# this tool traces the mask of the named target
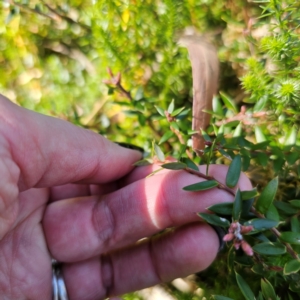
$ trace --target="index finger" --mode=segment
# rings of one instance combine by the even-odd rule
[[[127,149],[109,141],[102,136],[89,130],[78,127],[66,121],[36,113],[20,107],[14,104],[0,94],[0,131],[7,142],[13,158],[20,170],[19,189],[24,190],[33,187],[46,187],[76,182],[89,183],[105,183],[120,178],[129,172],[133,167],[133,163],[142,157],[140,152],[133,150]]]

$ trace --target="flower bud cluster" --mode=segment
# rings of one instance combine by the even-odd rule
[[[227,242],[232,241],[235,248],[237,250],[241,247],[245,253],[246,255],[251,256],[253,255],[253,250],[251,246],[243,239],[243,234],[249,233],[253,230],[253,226],[246,226],[242,225],[238,222],[232,222],[230,226],[227,234],[224,236],[223,241]]]

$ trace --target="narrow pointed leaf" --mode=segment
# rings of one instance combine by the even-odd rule
[[[265,95],[263,96],[258,100],[254,106],[253,111],[253,112],[257,112],[262,111],[266,104],[268,100],[268,95]]]
[[[233,137],[237,137],[241,136],[242,132],[242,125],[243,124],[239,123],[236,128],[233,134]]]
[[[198,215],[208,223],[212,225],[223,227],[229,227],[230,225],[230,223],[227,219],[219,217],[217,215],[202,213],[198,213]]]
[[[223,110],[222,105],[219,99],[219,98],[214,96],[213,98],[212,105],[213,111],[217,114],[223,116]]]
[[[289,203],[294,207],[300,209],[300,200],[290,200]]]
[[[298,211],[298,209],[294,208],[291,204],[284,202],[278,201],[274,201],[274,203],[275,207],[286,214],[291,215],[296,214]]]
[[[174,137],[174,133],[170,130],[166,132],[165,133],[161,138],[158,144],[159,145],[165,142],[171,138],[173,135]]]
[[[254,300],[255,298],[255,296],[251,289],[247,283],[242,277],[242,276],[237,273],[236,274],[236,280],[241,291],[245,298],[245,299],[250,300]]]
[[[241,157],[240,155],[236,155],[232,161],[229,167],[226,177],[226,185],[231,188],[235,187],[238,182],[241,172]]]
[[[161,149],[158,145],[154,143],[154,150],[155,154],[159,160],[159,161],[163,162],[165,161],[165,157],[164,154]]]
[[[261,285],[262,293],[265,299],[276,300],[277,298],[273,287],[269,281],[267,279],[263,278],[261,280]]]
[[[224,202],[226,203],[222,203],[216,204],[207,208],[209,210],[212,212],[219,214],[226,215],[232,215],[233,207],[233,203],[231,202]]]
[[[174,98],[169,105],[167,111],[169,111],[167,112],[171,114],[174,110],[174,106],[175,108],[174,103]]]
[[[255,129],[255,135],[257,143],[261,143],[266,142],[266,138],[264,134],[263,133],[262,129],[258,126],[256,126]]]
[[[286,263],[284,267],[284,274],[287,275],[291,274],[296,273],[300,270],[300,259],[296,259],[292,260]]]
[[[269,208],[265,214],[266,218],[269,219],[277,221],[280,221],[280,216],[277,209],[273,203],[272,203]]]
[[[204,181],[194,184],[184,187],[183,190],[190,191],[201,191],[210,189],[215,187],[218,186],[218,182],[214,180],[207,180],[209,181]]]
[[[181,113],[185,108],[186,107],[182,107],[180,108],[179,108],[173,111],[171,114],[172,117],[175,117]]]
[[[240,190],[238,189],[236,193],[233,205],[233,219],[234,221],[238,221],[240,218],[241,213],[242,209],[242,200]]]
[[[295,126],[293,126],[290,131],[286,140],[284,144],[286,146],[290,146],[295,145],[297,137],[297,131]]]
[[[170,126],[175,129],[178,130],[180,130],[179,126],[177,122],[174,121],[170,123]]]
[[[242,200],[248,200],[257,196],[258,194],[257,190],[255,187],[254,189],[247,191],[241,191],[241,194]]]
[[[226,158],[230,160],[231,162],[232,158],[230,155],[231,154],[229,154],[224,150],[221,148],[218,149],[218,150],[220,153],[221,154]]]
[[[190,159],[188,158],[184,158],[182,159],[183,163],[184,163],[186,164],[188,168],[198,171],[199,171],[199,170],[198,166]]]
[[[273,220],[267,219],[263,219],[257,218],[246,222],[244,225],[252,225],[256,231],[263,231],[272,228],[277,227],[279,224],[279,222]]]
[[[161,116],[165,117],[164,109],[161,108],[155,105],[155,107],[157,111]]]
[[[275,178],[269,182],[262,192],[260,196],[258,198],[255,206],[258,211],[263,214],[266,213],[270,206],[273,201],[277,191],[278,185],[278,179],[277,177]]]
[[[221,97],[225,105],[228,109],[234,111],[232,112],[238,113],[238,110],[233,100],[228,97],[225,93],[221,92],[220,93]]]
[[[294,232],[298,232],[299,234],[300,230],[300,219],[296,216],[295,216],[291,218],[291,231]]]
[[[211,142],[212,141],[210,137],[206,132],[206,130],[205,132],[202,128],[201,131],[203,137],[206,142]]]
[[[256,244],[256,245],[252,247],[254,251],[260,254],[265,255],[281,255],[285,253],[286,253],[286,248],[283,244],[279,243],[264,242],[262,243]]]
[[[134,163],[133,165],[136,166],[144,166],[151,165],[153,163],[151,159],[142,159],[144,160],[140,160]]]
[[[280,236],[280,239],[283,241],[291,244],[300,245],[300,233],[294,232],[282,232]]]
[[[175,170],[179,170],[183,169],[187,167],[186,164],[185,164],[181,162],[172,162],[170,163],[162,164],[161,167],[166,169]]]

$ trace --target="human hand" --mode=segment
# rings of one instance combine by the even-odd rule
[[[129,173],[133,163],[141,157],[138,152],[122,148],[91,132],[74,126],[66,122],[34,113],[19,107],[0,97],[0,152],[0,168],[2,176],[0,188],[0,294],[6,299],[51,299],[52,294],[51,279],[51,257],[63,262],[63,275],[70,299],[100,299],[153,285],[162,281],[166,281],[202,270],[214,260],[219,247],[219,240],[214,230],[207,224],[200,222],[196,212],[204,212],[205,208],[213,204],[233,200],[232,196],[223,190],[215,189],[197,193],[183,192],[182,187],[199,181],[199,178],[181,171],[163,171],[152,177],[145,178],[155,166],[139,168]],[[224,182],[227,169],[223,166],[211,166],[210,171],[220,182]],[[248,179],[242,175],[239,184],[240,189],[250,189],[251,185]],[[176,229],[152,237],[157,233],[171,226]]]

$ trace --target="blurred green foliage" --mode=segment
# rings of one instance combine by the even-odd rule
[[[275,175],[279,177],[279,187],[276,199],[266,213],[267,217],[280,222],[280,231],[300,232],[299,207],[286,202],[299,197],[300,177],[299,157],[300,87],[300,4],[293,0],[248,1],[244,0],[188,0],[180,1],[164,0],[106,1],[102,0],[42,1],[2,1],[0,5],[0,92],[18,104],[37,111],[62,118],[100,133],[115,141],[133,143],[150,152],[153,140],[161,145],[163,152],[186,160],[183,147],[175,135],[170,133],[170,124],[159,112],[166,110],[174,98],[175,109],[184,107],[178,114],[173,125],[180,131],[185,142],[190,139],[192,94],[192,75],[187,50],[178,45],[177,39],[189,27],[213,42],[218,49],[221,71],[219,82],[220,93],[214,100],[211,126],[206,130],[210,141],[217,141],[213,147],[207,147],[201,163],[226,163],[237,154],[241,155],[243,168],[260,192]],[[299,271],[289,274],[283,273],[283,268],[290,259],[288,254],[277,256],[256,256],[254,262],[240,252],[226,249],[220,253],[219,258],[208,270],[197,275],[197,284],[203,292],[200,296],[182,293],[169,286],[169,292],[179,299],[199,299],[217,294],[237,299],[243,299],[243,295],[237,286],[234,268],[246,280],[259,299],[266,299],[272,285],[280,299],[300,299]],[[275,240],[271,234],[266,234],[260,241]],[[248,243],[257,243],[254,237],[249,236]],[[295,244],[294,249],[299,254],[300,246]],[[127,295],[127,299],[135,299],[139,296]],[[114,81],[120,71],[121,81]],[[288,266],[295,266],[292,260]],[[261,282],[261,277],[269,280]]]

